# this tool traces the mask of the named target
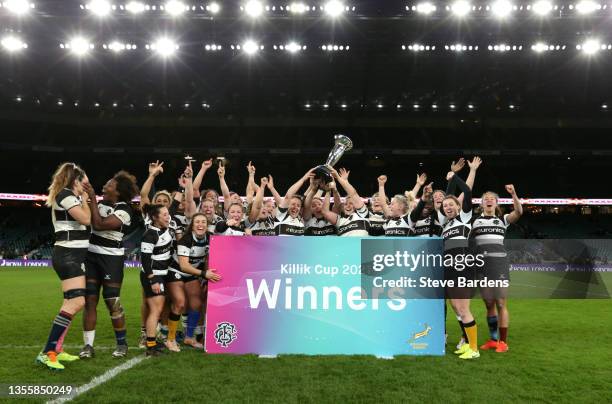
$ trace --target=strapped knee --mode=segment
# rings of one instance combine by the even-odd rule
[[[99,296],[100,284],[92,282],[87,282],[86,285],[86,295],[89,296]]]
[[[103,296],[111,317],[111,319],[116,319],[121,318],[124,314],[123,308],[120,302],[120,289],[113,287],[104,287],[103,292]]]
[[[84,288],[79,288],[77,289],[71,289],[64,292],[63,291],[64,299],[68,300],[80,297],[84,297],[87,293],[86,289]]]

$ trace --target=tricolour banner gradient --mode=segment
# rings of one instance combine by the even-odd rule
[[[370,354],[380,356],[407,355],[444,355],[444,301],[439,299],[423,299],[415,300],[362,298],[360,265],[361,261],[361,239],[336,237],[240,237],[214,236],[211,241],[210,268],[215,268],[222,277],[221,281],[209,284],[206,336],[206,349],[208,353],[259,354],[265,355],[288,354]],[[390,244],[398,240],[389,237]]]

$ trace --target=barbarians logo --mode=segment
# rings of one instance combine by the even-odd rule
[[[235,325],[228,322],[222,322],[217,324],[214,335],[216,343],[220,345],[226,349],[233,341],[237,339],[237,329]]]

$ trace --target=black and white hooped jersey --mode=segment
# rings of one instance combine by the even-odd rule
[[[81,206],[81,199],[75,195],[70,189],[64,188],[57,195],[52,205],[52,222],[54,227],[55,237],[55,245],[67,248],[88,248],[89,243],[90,231],[87,226],[81,224],[69,214],[69,210],[77,206]]]
[[[276,211],[274,226],[275,224],[275,231],[276,235],[281,236],[300,236],[304,235],[305,231],[304,222],[301,216],[296,217],[292,217],[289,213],[288,208],[278,207]]]
[[[421,237],[440,236],[442,233],[442,227],[437,218],[437,216],[434,220],[432,225],[432,216],[430,215],[414,222],[409,218],[409,222],[411,229],[412,235],[416,237]],[[433,229],[430,227],[433,226]]]
[[[233,236],[245,236],[245,229],[248,227],[246,222],[244,220],[240,222],[238,226],[228,226],[226,220],[220,220],[216,225],[214,234],[220,235]]]
[[[182,234],[189,225],[189,219],[182,213],[178,211],[180,204],[180,202],[176,200],[173,200],[171,205],[169,209],[169,213],[171,218],[170,223],[171,221],[171,229],[173,229],[175,233],[175,238],[177,233]]]
[[[338,236],[351,237],[359,237],[368,236],[369,226],[369,210],[365,205],[349,215],[342,213],[338,216],[336,224],[338,232]]]
[[[164,229],[160,229],[150,225],[145,232],[141,244],[141,253],[142,271],[148,275],[166,275],[172,259],[174,244],[171,232],[168,228]]]
[[[506,230],[510,224],[507,219],[509,215],[507,214],[502,217],[492,216],[486,216],[483,214],[472,219],[471,231],[469,237],[479,253],[483,253],[489,256],[506,257],[506,251],[504,245]]]
[[[223,220],[223,218],[215,214],[213,214],[213,216],[211,220],[210,219],[209,221],[207,217],[207,230],[209,233],[214,233],[215,231],[216,224]]]
[[[206,233],[203,238],[197,238],[195,234],[190,234],[192,235],[186,234],[178,241],[176,250],[173,255],[173,260],[170,266],[169,270],[184,276],[193,276],[193,275],[180,271],[179,257],[188,257],[190,265],[197,269],[203,270],[209,252],[210,234]]]
[[[399,217],[389,218],[384,225],[385,235],[387,237],[406,237],[410,236],[411,229],[409,223],[409,214],[404,215]]]
[[[385,230],[384,226],[387,222],[387,218],[385,217],[383,212],[375,212],[371,210],[369,212],[369,225],[370,223],[369,232],[369,236],[381,236],[385,235]]]
[[[122,223],[120,228],[115,230],[92,230],[88,251],[98,254],[120,256],[124,256],[123,239],[129,231],[133,221],[133,212],[130,206],[124,202],[120,202],[113,204],[107,201],[101,201],[98,205],[98,210],[102,218],[106,218],[113,215]]]
[[[272,236],[276,235],[275,226],[274,227],[275,222],[272,217],[267,217],[263,219],[257,219],[250,227],[251,235],[256,236]]]
[[[312,216],[305,224],[305,231],[304,235],[309,236],[333,236],[337,235],[337,231],[336,226],[329,222],[323,217],[319,218]]]
[[[468,246],[468,237],[470,232],[471,226],[472,211],[465,212],[461,209],[459,215],[452,219],[449,219],[440,212],[438,212],[438,216],[441,223],[443,223],[442,236],[444,240],[445,250],[448,250],[456,248],[463,248]]]

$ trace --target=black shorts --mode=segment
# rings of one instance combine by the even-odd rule
[[[55,271],[62,281],[73,278],[86,275],[84,263],[87,252],[87,248],[69,248],[58,246],[54,246],[52,258],[52,264]]]
[[[88,253],[85,259],[86,277],[88,281],[91,279],[98,281],[99,284],[109,283],[122,284],[124,273],[124,256],[117,256],[100,254],[89,252]]]
[[[147,298],[159,296],[165,296],[166,293],[164,276],[159,275],[154,277],[154,283],[161,283],[161,289],[159,294],[157,294],[152,290],[151,285],[151,279],[149,279],[145,273],[141,271],[140,274],[140,279],[143,289],[145,297]]]
[[[459,286],[459,281],[465,282],[468,281],[473,281],[475,278],[475,271],[474,267],[461,267],[457,268],[449,266],[444,266],[444,278],[446,281],[451,280],[454,282],[454,287],[445,287],[446,298],[453,299],[471,299],[475,294],[476,288],[469,286]],[[466,254],[468,249],[455,249],[455,251],[451,252],[452,255],[461,254]]]
[[[509,286],[510,276],[509,261],[507,257],[495,257],[485,256],[483,268],[478,272],[479,279],[483,279],[486,277],[488,281],[494,280],[495,281],[499,281],[508,280],[508,287],[488,287],[480,288],[480,292],[483,299],[487,300],[494,299],[502,299],[507,297]]]
[[[168,270],[168,272],[166,276],[165,277],[165,282],[169,283],[182,281],[182,282],[186,283],[192,281],[198,280],[198,277],[197,277],[193,275],[188,275],[186,276],[174,271]]]

